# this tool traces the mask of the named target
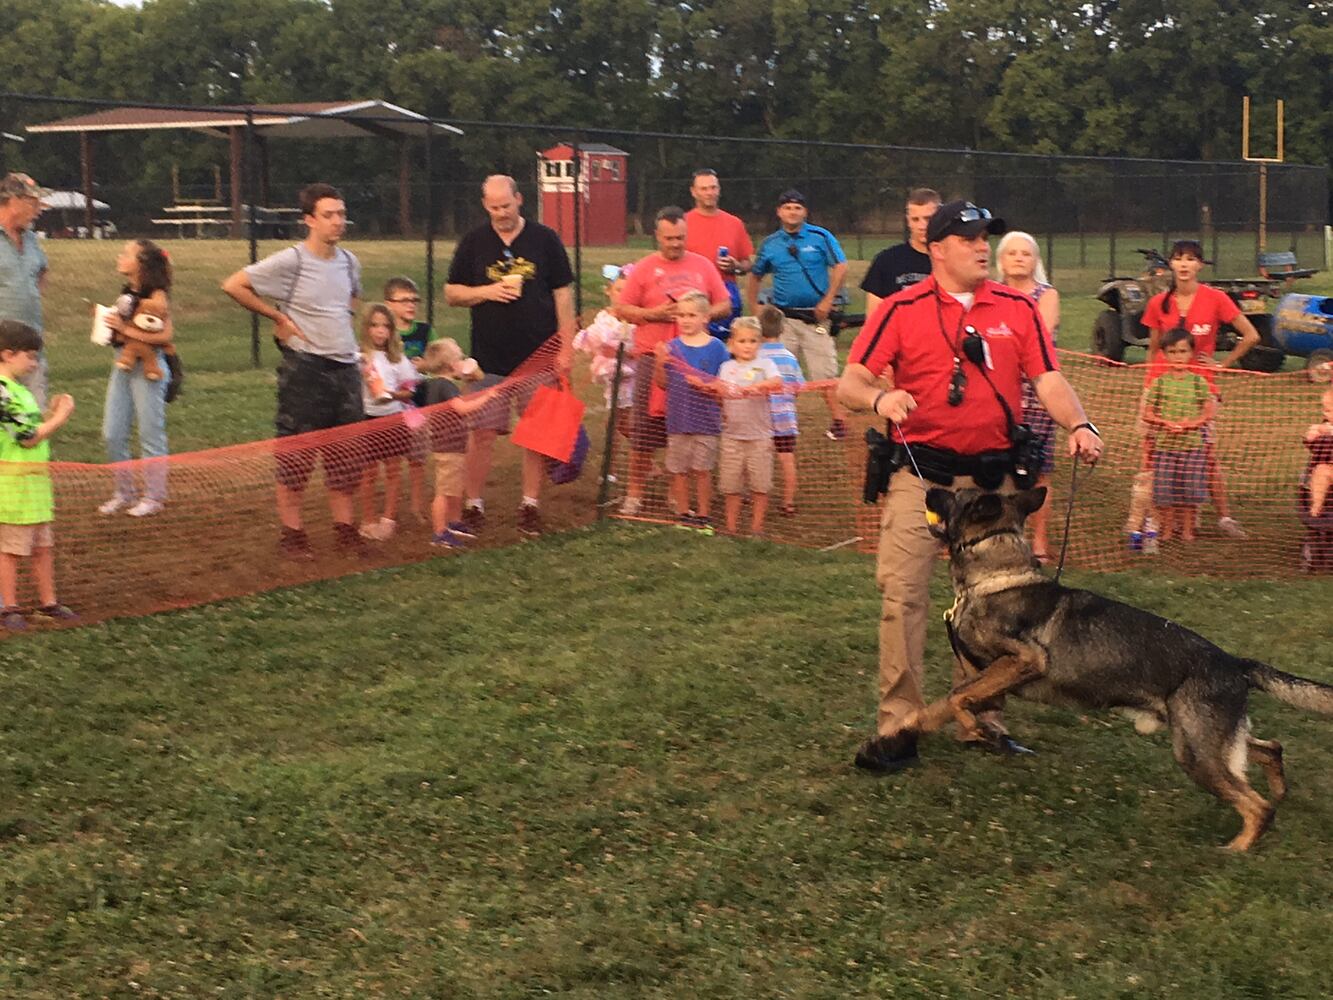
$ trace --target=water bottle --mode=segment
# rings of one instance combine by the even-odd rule
[[[1159,541],[1157,524],[1153,518],[1149,518],[1145,521],[1142,539],[1142,551],[1146,554],[1157,554],[1159,551]]]
[[[1144,534],[1139,531],[1131,531],[1128,535],[1128,548],[1130,552],[1139,552],[1143,550],[1144,544]]]

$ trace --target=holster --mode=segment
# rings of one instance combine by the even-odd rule
[[[894,472],[904,464],[905,456],[901,445],[891,440],[874,427],[866,429],[865,436],[867,447],[865,475],[863,486],[863,502],[874,505],[887,491],[890,480]]]

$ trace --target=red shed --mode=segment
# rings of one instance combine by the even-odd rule
[[[577,180],[580,205],[580,236],[584,245],[624,245],[627,235],[626,194],[628,152],[605,144],[589,143],[579,145],[582,167]],[[572,145],[562,144],[538,153],[539,221],[555,230],[566,244],[574,242],[574,203],[576,183]]]

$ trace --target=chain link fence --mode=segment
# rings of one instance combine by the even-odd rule
[[[124,127],[99,131],[29,131],[78,116],[107,114],[111,103],[7,94],[0,97],[0,168],[28,170],[45,186],[65,193],[37,224],[50,241],[147,236],[165,243],[184,270],[212,270],[216,279],[302,234],[295,193],[312,179],[326,180],[344,191],[352,224],[348,239],[367,260],[369,278],[406,269],[421,285],[428,312],[433,310],[454,237],[485,220],[479,204],[479,182],[491,172],[516,177],[529,213],[561,230],[589,290],[597,288],[600,264],[633,258],[649,247],[653,214],[664,204],[688,205],[692,170],[709,166],[723,179],[723,207],[741,217],[756,238],[776,228],[776,194],[795,185],[809,198],[811,220],[833,231],[854,263],[848,279],[853,287],[869,259],[886,245],[903,240],[902,209],[906,192],[919,185],[975,201],[1039,239],[1051,277],[1070,294],[1090,294],[1108,275],[1138,272],[1137,247],[1161,247],[1182,236],[1200,238],[1216,263],[1213,276],[1253,275],[1261,242],[1270,250],[1294,250],[1302,266],[1325,267],[1329,172],[1321,166],[1043,156],[984,152],[455,121],[426,130],[424,118],[385,114],[385,104],[329,113],[329,105],[297,105],[304,123],[336,120],[347,138],[284,137],[259,107],[228,109],[231,125],[160,126],[203,109],[122,103]],[[206,315],[217,305],[185,300],[176,308]],[[87,251],[89,266],[105,267],[106,254]],[[216,281],[192,283],[212,296]],[[81,259],[73,242],[61,260]]]

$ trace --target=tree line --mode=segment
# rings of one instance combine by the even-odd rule
[[[1286,153],[1291,162],[1328,163],[1333,152],[1333,4],[1325,0],[1223,0],[1095,0],[1065,7],[1040,0],[756,0],[747,4],[712,0],[379,0],[146,0],[141,7],[121,7],[104,0],[9,0],[0,7],[0,58],[11,90],[60,96],[193,103],[283,102],[376,97],[440,118],[528,122],[1053,154],[1231,160],[1239,158],[1241,97],[1255,97],[1254,149],[1272,153],[1272,102],[1286,100]],[[439,169],[472,176],[506,160],[531,159],[531,139],[481,133],[452,147]],[[386,171],[394,160],[389,150],[362,149],[310,154],[349,171]],[[130,168],[119,155],[104,159],[98,174],[132,184],[165,168],[149,161]],[[79,111],[16,105],[2,101],[5,128]],[[750,150],[754,175],[790,171],[793,152]],[[665,145],[636,148],[642,164],[675,169]],[[156,136],[113,148],[153,151]],[[197,157],[218,159],[215,147]]]

